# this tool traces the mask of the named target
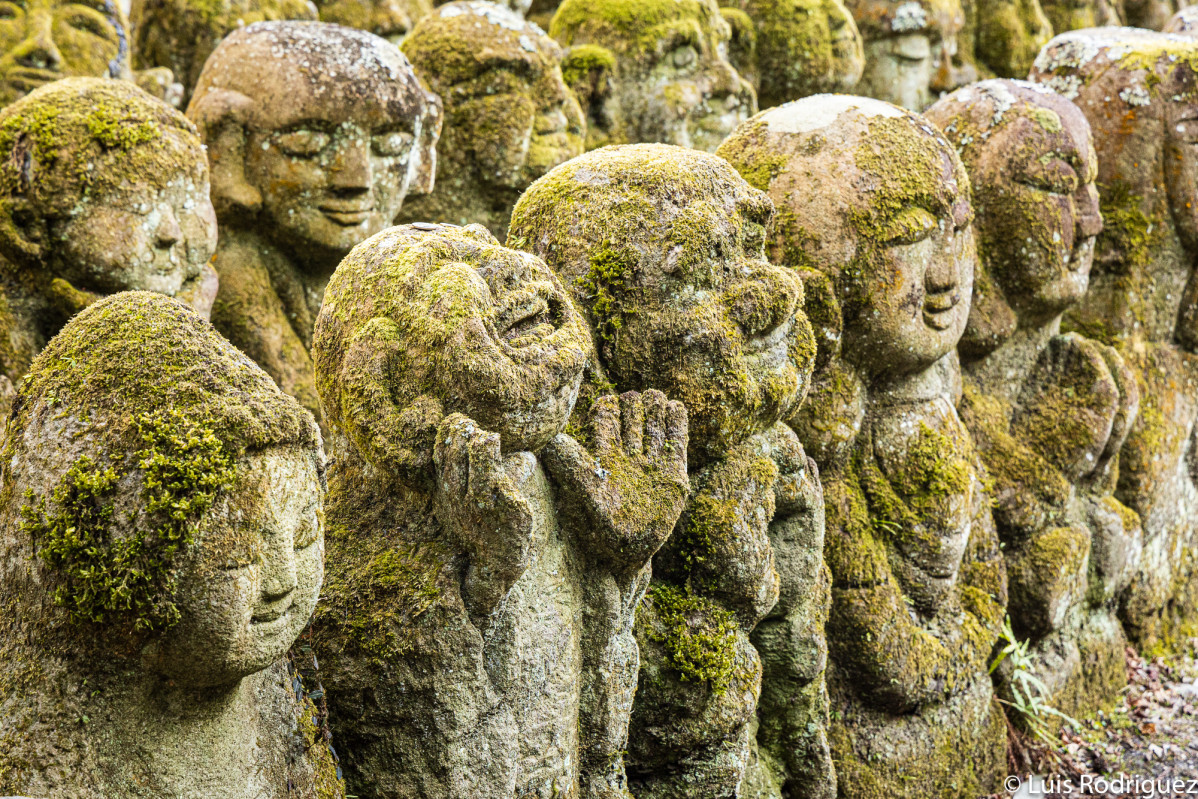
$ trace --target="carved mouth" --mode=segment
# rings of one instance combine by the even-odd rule
[[[531,288],[525,288],[512,293],[494,318],[494,326],[499,338],[510,346],[517,348],[530,345],[546,338],[556,330],[553,311],[555,298],[543,294]]]
[[[64,77],[62,73],[56,71],[30,68],[12,68],[4,78],[14,86],[25,91],[31,91],[36,88]]]
[[[265,627],[280,626],[280,622],[284,620],[289,616],[294,603],[289,603],[285,608],[279,609],[277,608],[258,612],[254,614],[251,619],[251,625],[257,627]]]
[[[324,215],[337,224],[346,227],[354,227],[362,224],[369,219],[374,209],[373,204],[366,206],[359,204],[327,203],[319,207]]]
[[[774,354],[780,354],[785,355],[789,337],[793,324],[793,319],[789,318],[782,324],[777,326],[765,334],[750,337],[745,341],[743,349],[746,355],[759,357]]]
[[[952,326],[953,320],[951,313],[959,303],[961,296],[954,290],[926,295],[923,306],[923,319],[928,326],[936,330],[945,330]]]

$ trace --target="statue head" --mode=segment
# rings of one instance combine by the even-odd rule
[[[759,187],[768,190],[780,212],[767,247],[772,262],[822,273],[830,286],[819,294],[837,307],[836,318],[819,322],[830,332],[820,342],[866,376],[895,376],[923,371],[953,351],[967,323],[975,262],[969,182],[959,158],[944,136],[922,117],[882,101],[844,95],[817,95],[762,112],[737,130],[717,152]]]
[[[958,37],[966,23],[960,0],[848,0],[846,4],[854,17],[864,42],[865,69],[857,89],[861,93],[918,111],[929,105],[939,92],[949,91],[972,80],[971,72],[957,61]]]
[[[778,422],[803,398],[815,351],[809,324],[801,309],[802,285],[792,272],[764,261],[765,228],[774,213],[770,199],[747,184],[724,160],[712,155],[673,146],[648,144],[603,148],[560,165],[529,188],[513,211],[509,242],[541,256],[561,278],[592,326],[603,369],[621,391],[657,389],[686,405],[691,422],[688,461],[692,468],[723,456],[729,449]]]
[[[439,176],[432,197],[425,201],[424,217],[456,222],[486,220],[464,218],[483,194],[494,198],[500,228],[505,226],[517,193],[554,166],[584,152],[585,121],[578,103],[563,81],[561,48],[540,29],[504,6],[478,0],[462,0],[444,5],[418,25],[402,48],[427,86],[443,100],[446,121],[438,144]]]
[[[1123,3],[1118,3],[1111,0],[1040,0],[1040,4],[1051,25],[1053,31],[1059,33],[1095,27],[1121,25]]]
[[[412,473],[430,465],[437,424],[448,414],[460,412],[500,437],[504,451],[537,451],[564,429],[578,395],[584,368],[593,356],[590,334],[558,278],[537,257],[502,247],[483,227],[419,224],[388,229],[358,247],[342,262],[327,286],[313,344],[317,388],[331,424],[342,431],[368,461],[393,473]]]
[[[864,68],[863,41],[852,16],[841,0],[739,0],[733,7],[745,13],[751,22],[755,41],[754,54],[745,65],[735,61],[737,67],[756,89],[760,108],[768,108],[815,93],[851,90],[860,79]]]
[[[967,17],[962,50],[971,50],[973,59],[991,73],[1002,78],[1024,78],[1040,49],[1052,38],[1054,30],[1039,0],[972,0],[965,5]],[[962,60],[968,60],[969,53],[962,52]]]
[[[300,262],[334,263],[355,245],[391,224],[407,195],[430,192],[435,174],[435,145],[441,125],[441,102],[421,86],[405,55],[385,40],[364,32],[317,22],[262,22],[236,31],[223,40],[206,64],[187,111],[208,147],[212,171],[213,201],[222,224],[254,228]]]
[[[319,12],[319,20],[365,31],[381,37],[397,45],[424,18],[432,13],[434,3],[429,0],[314,0]]]
[[[168,67],[184,89],[184,105],[197,81],[208,57],[225,36],[241,27],[264,20],[317,20],[316,11],[310,0],[217,0],[199,3],[188,0],[134,0],[130,13],[134,41],[133,48],[138,68]]]
[[[16,0],[4,2],[0,9],[0,108],[10,103],[36,88],[50,82],[73,76],[131,78],[128,48],[128,23],[116,0]]]
[[[322,504],[323,461],[319,431],[310,415],[277,388],[267,375],[195,313],[174,299],[146,292],[127,292],[100,300],[72,319],[36,358],[15,399],[1,460],[5,489],[0,500],[0,522],[6,554],[5,587],[24,602],[23,623],[37,643],[87,656],[86,668],[103,668],[115,660],[120,668],[146,671],[190,687],[225,686],[267,667],[283,656],[306,624],[320,590],[323,557]]]
[[[97,78],[69,78],[40,88],[0,112],[0,150],[8,154],[0,165],[0,255],[39,292],[50,292],[57,301],[65,302],[63,321],[96,296],[128,290],[146,290],[187,299],[206,317],[214,298],[214,274],[208,264],[216,245],[216,218],[210,201],[207,161],[196,129],[183,115],[125,81]]]
[[[975,215],[974,227],[979,259],[969,323],[961,348],[967,355],[983,355],[1001,342],[1015,326],[1042,326],[1079,300],[1087,290],[1096,237],[1103,228],[1095,183],[1098,167],[1087,120],[1074,103],[1040,85],[1020,81],[990,80],[959,89],[924,112],[954,144],[971,177]]]
[[[659,142],[712,151],[734,127],[757,110],[754,91],[730,63],[725,52],[732,32],[714,0],[672,0],[663,3],[652,0],[565,0],[558,9],[549,28],[552,36],[568,49],[562,71],[582,103],[588,119],[588,148],[610,143]]]

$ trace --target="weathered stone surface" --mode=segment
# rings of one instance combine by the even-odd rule
[[[183,115],[127,82],[100,78],[69,78],[38,89],[0,112],[0,222],[0,342],[0,372],[15,384],[41,349],[73,315],[104,295],[126,290],[149,290],[183,299],[207,318],[217,289],[215,272],[208,263],[216,244],[215,214],[208,198],[209,183],[206,159],[195,128]]]
[[[962,63],[958,57],[958,39],[967,20],[960,0],[847,0],[846,5],[854,17],[864,42],[865,68],[856,91],[917,111],[929,105],[941,92],[950,91],[975,79],[976,72],[971,63]]]
[[[1080,29],[1112,25],[1119,26],[1123,24],[1123,4],[1117,0],[1040,0],[1042,7],[1052,26],[1053,32],[1058,34]]]
[[[316,10],[308,0],[210,0],[203,2],[188,0],[134,0],[129,14],[133,30],[132,43],[136,67],[143,69],[168,67],[182,88],[181,105],[185,107],[207,59],[222,39],[231,32],[252,23],[267,20],[316,20]]]
[[[526,22],[508,8],[479,0],[463,0],[441,6],[406,39],[402,48],[425,83],[443,101],[445,120],[437,149],[437,178],[432,194],[406,202],[398,221],[433,221],[459,224],[482,223],[497,236],[505,236],[512,208],[526,186],[553,167],[584,152],[585,120],[576,98],[564,82],[561,71],[562,49],[537,26]]]
[[[418,23],[432,12],[434,3],[429,0],[313,0],[319,11],[319,17],[323,21],[360,29],[375,34],[397,45]]]
[[[49,82],[72,76],[95,77],[132,78],[128,48],[128,21],[115,3],[86,5],[65,0],[27,0],[18,5],[13,3],[0,20],[0,107],[5,106],[36,88]]]
[[[714,0],[567,0],[556,10],[549,33],[567,49],[563,70],[587,117],[587,148],[592,149],[609,144],[659,142],[712,151],[735,126],[756,111],[755,92],[728,60],[726,51],[733,32]]]
[[[318,385],[333,429],[328,582],[317,620],[317,649],[351,789],[361,795],[421,797],[624,797],[622,756],[637,669],[631,616],[648,580],[646,565],[679,516],[687,491],[685,409],[654,391],[599,397],[569,437],[565,434],[593,348],[589,331],[555,275],[534,256],[501,247],[482,227],[416,225],[386,230],[353,251],[331,280],[314,339]]]
[[[637,614],[636,631],[642,661],[628,744],[629,786],[636,797],[736,797],[753,755],[753,723],[763,666],[748,633],[775,607],[781,589],[776,560],[788,577],[810,571],[821,533],[816,469],[782,420],[800,400],[808,382],[815,345],[801,308],[802,286],[790,271],[764,262],[762,248],[773,205],[717,157],[666,145],[632,145],[591,152],[559,167],[531,186],[514,210],[509,242],[539,254],[562,277],[595,333],[601,371],[594,379],[600,387],[609,379],[619,390],[658,390],[686,404],[689,413],[691,493],[674,533],[654,559],[652,584]],[[803,621],[782,612],[771,628],[802,636]]]
[[[1115,348],[1135,374],[1141,399],[1139,413],[1120,455],[1116,497],[1142,519],[1145,550],[1120,607],[1128,637],[1141,646],[1165,640],[1192,622],[1198,609],[1198,490],[1193,463],[1195,421],[1198,417],[1198,359],[1194,358],[1198,284],[1193,267],[1198,240],[1198,113],[1198,42],[1187,36],[1121,28],[1076,31],[1056,37],[1038,57],[1032,78],[1059,91],[1079,106],[1091,125],[1099,164],[1097,182],[1105,228],[1097,240],[1089,291],[1064,317],[1063,327]]]
[[[1005,728],[993,699],[986,665],[1006,606],[1006,580],[976,451],[955,410],[960,381],[954,348],[966,324],[975,260],[968,178],[952,147],[926,120],[890,104],[859,97],[819,95],[764,112],[743,125],[718,151],[775,200],[780,213],[767,247],[773,261],[793,267],[802,277],[818,349],[811,394],[790,422],[820,467],[827,527],[824,555],[833,577],[828,631],[832,753],[842,797],[973,796],[990,791],[1004,768]]]
[[[317,22],[262,22],[238,30],[223,40],[205,66],[188,110],[206,144],[212,169],[212,195],[222,230],[214,262],[221,284],[211,318],[219,331],[261,365],[282,388],[315,413],[319,412],[308,349],[325,285],[341,258],[355,245],[391,224],[407,195],[430,191],[435,171],[435,144],[441,125],[440,102],[422,87],[406,58],[385,40],[364,32]]]
[[[1019,640],[1031,640],[1036,675],[1048,688],[1042,699],[1067,714],[1082,715],[1113,704],[1126,681],[1123,671],[1125,641],[1115,615],[1118,598],[1136,566],[1143,539],[1139,517],[1114,498],[1118,453],[1138,412],[1139,395],[1134,376],[1115,349],[1074,334],[1060,334],[1061,315],[1085,295],[1101,221],[1095,179],[1099,169],[1088,122],[1074,103],[1040,85],[1017,81],[987,81],[953,92],[925,112],[955,145],[972,179],[979,258],[969,322],[960,347],[966,375],[966,399],[961,410],[993,482],[994,514],[1008,569],[1011,619]],[[1005,667],[998,672],[1001,681],[1010,678]]]
[[[734,30],[729,56],[737,69],[755,88],[760,108],[766,108],[819,92],[850,91],[857,84],[865,67],[862,40],[851,15],[841,0],[737,0],[721,10]]]
[[[81,313],[40,353],[18,394],[4,441],[0,511],[0,583],[3,607],[0,619],[0,792],[102,799],[142,797],[343,797],[344,793],[314,711],[284,656],[307,621],[320,591],[323,553],[322,504],[324,463],[318,430],[311,416],[200,317],[177,300],[142,291],[104,298]]]
[[[960,61],[974,66],[981,77],[1022,78],[1026,76],[1038,52],[1052,38],[1054,31],[1049,18],[1039,0],[961,0],[965,16],[965,25],[959,37]]]
[[[1190,6],[1181,9],[1172,17],[1167,25],[1163,28],[1163,32],[1193,35],[1198,31],[1198,8]]]

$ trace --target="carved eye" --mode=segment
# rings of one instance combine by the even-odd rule
[[[1072,195],[1077,191],[1080,184],[1080,180],[1075,169],[1058,157],[1049,161],[1043,170],[1023,177],[1019,182],[1038,190],[1057,195]]]
[[[66,23],[74,29],[100,37],[107,38],[114,38],[115,32],[110,24],[93,14],[80,12],[72,15],[66,19]]]
[[[889,245],[908,244],[913,244],[925,239],[937,228],[939,223],[936,217],[924,209],[916,207],[910,207],[901,212],[885,225],[881,231],[885,243]]]
[[[312,157],[322,152],[329,145],[331,138],[329,134],[317,131],[300,130],[287,133],[275,136],[275,143],[284,153],[296,157]]]
[[[1198,143],[1198,118],[1178,121],[1174,126],[1173,135],[1174,139],[1185,143]]]
[[[373,135],[372,146],[376,155],[386,157],[397,157],[405,155],[409,150],[413,141],[413,135],[404,131],[389,131]]]
[[[0,2],[0,22],[17,19],[21,14],[21,10],[14,4],[10,2]]]
[[[693,45],[685,45],[674,49],[670,56],[671,63],[675,68],[684,69],[691,67],[698,62],[698,52]]]

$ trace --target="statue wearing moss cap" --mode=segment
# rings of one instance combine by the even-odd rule
[[[134,289],[154,291],[187,301],[206,319],[216,293],[216,274],[208,263],[216,244],[215,215],[210,201],[207,162],[196,130],[184,116],[127,82],[95,78],[68,78],[37,90],[0,112],[0,149],[9,155],[0,164],[0,281],[5,299],[0,314],[4,345],[0,350],[0,371],[14,383],[25,373],[33,357],[72,315],[104,295]]]
[[[4,612],[0,617],[0,702],[6,722],[0,738],[0,792],[96,799],[191,796],[332,799],[345,796],[316,712],[284,655],[309,619],[320,589],[323,557],[323,460],[318,429],[311,416],[204,320],[177,300],[142,291],[102,299],[75,317],[36,359],[17,396],[0,455],[0,551]]]

